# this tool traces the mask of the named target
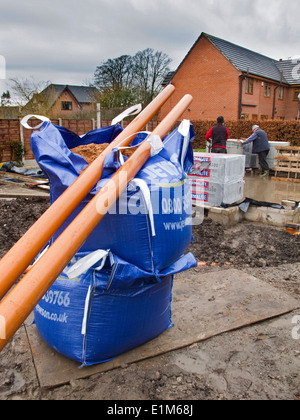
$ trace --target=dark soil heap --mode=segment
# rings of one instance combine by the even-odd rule
[[[198,261],[203,261],[208,264],[215,263],[225,264],[230,263],[238,267],[256,267],[277,266],[281,264],[299,262],[300,260],[300,236],[293,236],[286,232],[284,227],[278,228],[250,223],[241,223],[232,228],[226,228],[210,219],[205,219],[202,224],[193,228],[193,233],[194,239],[189,248]]]
[[[232,228],[226,228],[210,219],[204,219],[203,223],[197,226],[193,226],[193,240],[189,247],[188,251],[192,252],[198,261],[204,261],[208,265],[215,263],[222,265],[229,264],[238,267],[256,267],[277,266],[281,264],[300,262],[300,236],[293,236],[287,233],[284,228],[277,228],[249,223],[241,223]],[[0,257],[2,257],[28,229],[45,211],[49,206],[49,199],[17,199],[9,201],[0,201]]]
[[[46,210],[50,206],[49,199],[39,198],[19,198],[21,199],[5,200],[0,201],[0,258],[4,255],[31,226]]]

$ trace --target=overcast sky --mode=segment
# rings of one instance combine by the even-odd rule
[[[110,0],[0,0],[0,54],[6,59],[6,79],[17,77],[21,79],[32,76],[38,81],[48,81],[65,84],[84,84],[93,79],[93,75],[97,65],[110,58],[114,58],[124,54],[134,54],[149,47],[167,53],[173,60],[171,67],[176,68],[202,32],[211,34],[276,59],[300,56],[300,0]],[[0,95],[5,86],[4,81],[0,81]]]

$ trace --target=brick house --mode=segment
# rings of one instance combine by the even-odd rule
[[[40,93],[35,95],[27,105],[26,104],[21,113],[25,114],[30,112],[41,113],[45,113],[52,118],[75,118],[77,113],[82,117],[83,113],[87,114],[91,112],[95,114],[96,106],[96,99],[98,91],[95,87],[69,85],[51,84]]]
[[[300,60],[275,60],[208,34],[202,33],[181,63],[175,72],[169,73],[163,85],[171,83],[176,87],[175,92],[161,110],[159,118],[163,118],[185,93],[190,93],[194,99],[190,107],[182,117],[192,120],[215,120],[218,115],[223,115],[226,120],[250,119],[255,120],[276,119],[289,120],[297,118],[299,108],[300,80]]]

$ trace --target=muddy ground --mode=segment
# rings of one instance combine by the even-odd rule
[[[175,351],[141,362],[123,366],[110,372],[95,375],[90,378],[73,381],[69,384],[51,389],[42,389],[39,385],[30,351],[23,346],[21,334],[17,333],[0,355],[0,400],[15,399],[37,400],[46,399],[153,400],[234,400],[241,399],[300,400],[300,325],[295,323],[300,315],[300,309],[289,314],[231,332],[225,333],[183,349]],[[227,269],[233,267],[253,275],[300,300],[300,236],[291,236],[281,228],[273,228],[245,222],[231,228],[225,228],[206,218],[201,225],[194,228],[194,240],[189,249],[203,265],[193,269],[193,273],[202,273]],[[20,199],[9,201],[0,201],[0,258],[8,250],[49,205],[46,199]]]

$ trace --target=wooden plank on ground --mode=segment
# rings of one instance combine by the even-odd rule
[[[172,309],[174,326],[158,337],[139,347],[108,362],[79,369],[80,364],[68,359],[52,350],[40,337],[34,324],[26,327],[27,332],[37,373],[41,387],[53,387],[67,383],[71,380],[88,377],[97,373],[105,372],[110,370],[176,350],[221,334],[287,313],[300,307],[299,301],[268,284],[250,275],[235,269],[224,270],[202,274],[193,269],[175,276]]]
[[[288,172],[297,173],[295,174],[299,173],[300,175],[300,168],[283,167],[279,166],[277,166],[273,167],[274,172],[275,171],[282,172]]]

